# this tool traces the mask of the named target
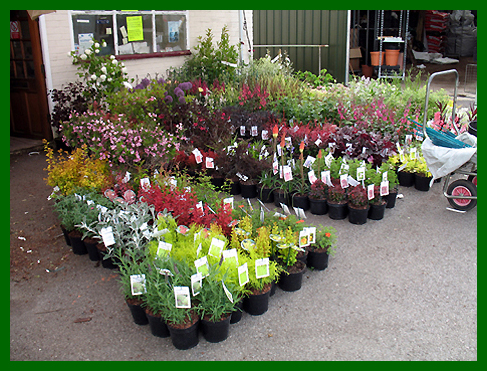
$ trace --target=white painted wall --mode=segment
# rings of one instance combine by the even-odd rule
[[[72,33],[69,12],[65,10],[58,10],[54,13],[44,15],[41,25],[46,28],[41,31],[45,33],[43,48],[48,50],[48,60],[45,60],[45,65],[49,64],[51,75],[46,77],[49,86],[53,88],[60,88],[65,84],[77,80],[77,69],[68,54],[72,49]],[[190,10],[188,15],[189,35],[189,44],[191,51],[197,44],[197,37],[205,35],[208,28],[212,29],[214,40],[219,40],[223,26],[228,25],[230,44],[239,44],[239,10]],[[125,60],[124,63],[131,78],[144,78],[149,72],[153,77],[157,74],[165,76],[168,68],[181,66],[187,57],[182,55],[175,57],[163,57],[132,60]],[[249,37],[252,41],[252,10],[246,10],[245,14],[248,26]],[[244,42],[244,60],[248,62],[249,55],[248,51],[249,47],[245,35]]]

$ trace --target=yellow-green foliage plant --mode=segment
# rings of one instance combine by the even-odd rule
[[[112,182],[108,165],[105,160],[91,158],[88,154],[88,149],[86,145],[78,148],[70,154],[64,150],[59,150],[57,156],[46,140],[44,142],[44,147],[46,154],[48,165],[46,169],[49,177],[45,179],[47,184],[53,187],[58,187],[61,194],[66,195],[72,194],[77,188],[82,188],[88,191],[92,191],[99,192],[108,187]]]

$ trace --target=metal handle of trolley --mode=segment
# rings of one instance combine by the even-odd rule
[[[431,75],[428,80],[426,91],[425,105],[423,123],[423,132],[424,138],[428,138],[426,131],[427,118],[428,106],[429,102],[430,86],[433,79],[438,76],[449,74],[455,74],[456,80],[454,90],[454,94],[452,112],[452,116],[451,120],[456,131],[456,135],[460,135],[460,131],[456,124],[455,119],[456,113],[457,90],[459,83],[459,75],[456,69],[447,70],[436,72]]]

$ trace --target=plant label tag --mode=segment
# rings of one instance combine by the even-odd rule
[[[306,215],[305,214],[304,209],[300,208],[298,208],[298,214],[299,214],[298,216],[302,219],[307,219]]]
[[[349,184],[348,183],[348,174],[344,174],[340,175],[340,184],[343,189],[348,188]]]
[[[214,159],[210,157],[206,157],[205,166],[208,169],[213,169],[214,167]]]
[[[331,179],[330,170],[326,170],[321,172],[321,181],[329,186],[332,186]]]
[[[103,242],[106,247],[110,246],[115,244],[115,241],[112,229],[112,227],[104,227],[106,228],[102,228],[100,232],[102,237]]]
[[[175,304],[176,308],[191,308],[191,303],[190,292],[189,287],[185,286],[175,286],[174,289],[175,300]]]
[[[286,204],[280,203],[281,207],[286,214],[289,215],[290,215],[290,212],[288,206]]]
[[[403,151],[399,143],[400,142],[396,142],[396,147],[399,153],[402,154],[403,152]]]
[[[339,174],[343,174],[348,173],[349,167],[349,165],[345,163],[342,163],[339,171]]]
[[[261,207],[260,210],[260,222],[263,224],[264,223],[265,215],[263,207]]]
[[[261,135],[262,140],[268,140],[269,138],[268,130],[262,130]]]
[[[348,175],[347,179],[349,186],[355,187],[356,186],[360,184],[360,182],[359,182],[349,175]]]
[[[367,147],[363,147],[362,150],[362,154],[365,154],[367,150]]]
[[[406,163],[399,167],[398,170],[398,171],[402,171],[407,166],[408,162],[406,162]],[[400,155],[403,157],[405,156]],[[402,159],[401,161],[403,161]]]
[[[159,241],[158,248],[156,254],[159,257],[164,257],[165,254],[169,254],[170,253],[172,248],[172,244],[164,241]]]
[[[316,227],[309,227],[307,228],[308,232],[308,236],[309,236],[308,242],[309,244],[313,244],[316,243]]]
[[[248,266],[247,263],[244,264],[238,267],[238,273],[239,285],[242,286],[243,286],[249,282]]]
[[[200,242],[199,244],[196,251],[196,256],[200,256],[199,255],[202,249],[202,245]]]
[[[198,148],[195,148],[192,152],[195,157],[196,164],[197,162],[198,164],[202,162],[202,155]]]
[[[203,256],[203,257],[196,260],[194,262],[197,272],[201,274],[203,278],[209,275],[209,270],[208,261],[206,256]]]
[[[370,184],[369,186],[368,184],[367,191],[367,195],[369,200],[373,199],[375,197],[374,192],[374,184]]]
[[[277,152],[278,156],[282,156],[282,148],[279,144],[277,147]]]
[[[415,160],[417,157],[417,149],[415,148],[411,148],[410,153],[410,158],[411,160]]]
[[[201,201],[199,201],[195,206],[197,210],[198,210],[203,214],[201,215],[205,215],[204,210],[203,202]]]
[[[382,173],[382,180],[383,182],[388,181],[388,172],[386,171]]]
[[[237,267],[238,265],[238,258],[237,251],[234,247],[233,249],[225,250],[223,250],[223,259],[225,260],[229,260],[234,259]]]
[[[273,162],[273,174],[276,175],[279,171],[279,165],[276,157]]]
[[[410,145],[412,142],[412,134],[406,134],[405,137],[405,143],[406,145]]]
[[[308,155],[308,156],[305,161],[303,165],[305,167],[310,168],[310,167],[314,162],[316,159],[317,158]]]
[[[290,148],[292,145],[292,138],[290,137],[286,137],[285,140],[286,147]]]
[[[387,181],[382,181],[380,187],[380,195],[383,196],[389,195],[389,182]]]
[[[255,137],[258,136],[258,127],[256,126],[251,126],[251,136]]]
[[[220,260],[222,253],[225,243],[226,242],[215,237],[213,237],[209,248],[208,254]]]
[[[139,275],[131,275],[130,277],[131,293],[133,296],[140,295],[146,293],[146,279],[145,274],[141,274]]]
[[[199,294],[202,286],[202,280],[203,278],[201,274],[200,273],[196,273],[191,276],[191,287],[192,295],[195,296]]]
[[[226,286],[223,281],[222,279],[221,283],[222,281],[222,286],[225,293],[227,297],[232,304],[234,303],[233,297],[231,293]]]
[[[234,198],[232,197],[228,198],[223,199],[223,203],[225,211],[226,210],[233,210],[234,204]]]
[[[307,229],[308,228],[306,228],[299,232],[299,247],[302,248],[309,246],[309,235]]]
[[[365,180],[365,176],[366,168],[363,166],[357,168],[357,172],[356,177],[357,175],[357,180],[360,181]]]
[[[327,167],[331,167],[330,166],[334,158],[331,152],[326,156],[325,157],[325,164]]]
[[[314,172],[314,170],[312,170],[308,172],[309,183],[310,182],[312,185],[317,179],[317,178]]]
[[[296,207],[293,207],[294,210],[297,217],[299,217],[299,210],[298,209],[300,208]]]
[[[127,183],[129,182],[131,177],[131,173],[127,171],[126,172],[122,180],[123,183]]]
[[[287,165],[283,167],[283,172],[284,180],[287,182],[292,180],[293,178],[292,174],[292,170],[290,166]]]
[[[263,278],[269,276],[269,258],[263,258],[255,260],[255,274],[257,279]]]
[[[146,189],[150,188],[150,179],[147,177],[145,178],[140,179],[140,185],[142,189]]]
[[[314,142],[317,147],[319,147],[319,146],[322,142],[323,141],[319,138]]]
[[[240,134],[241,136],[245,136],[246,129],[245,126],[241,125],[243,126],[240,126]]]

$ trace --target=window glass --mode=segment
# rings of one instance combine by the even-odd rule
[[[74,14],[73,17],[73,23],[74,41],[75,51],[79,54],[81,54],[92,45],[90,42],[93,38],[100,42],[105,41],[107,46],[100,48],[100,55],[105,55],[114,54],[113,27],[113,20],[111,15]]]
[[[120,55],[129,54],[134,54],[149,53],[153,52],[152,27],[152,15],[119,14],[121,15],[117,15],[118,49]]]
[[[186,48],[186,18],[182,15],[156,15],[156,44],[158,52],[163,52],[185,50]]]

